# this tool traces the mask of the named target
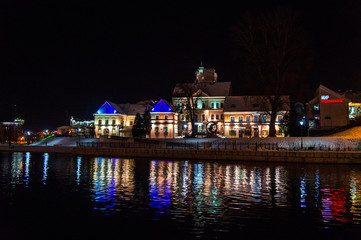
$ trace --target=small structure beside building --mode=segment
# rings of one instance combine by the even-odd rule
[[[70,127],[71,135],[74,136],[90,138],[93,138],[95,134],[94,131],[94,120],[87,120],[78,118],[74,118],[73,115],[70,120]]]
[[[163,99],[160,99],[158,103],[153,107],[150,112],[151,118],[152,127],[151,132],[151,138],[173,138],[178,137],[178,116],[177,109],[173,107],[170,103]]]
[[[356,121],[359,125],[361,122],[361,92],[346,91],[346,92],[342,94],[345,97],[351,101],[348,103],[349,117],[350,123],[356,123]]]
[[[320,85],[315,93],[315,97],[306,104],[308,124],[309,129],[330,129],[347,126],[349,123],[349,105],[350,100],[344,96],[322,85]]]

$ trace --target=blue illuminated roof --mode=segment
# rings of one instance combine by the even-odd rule
[[[116,104],[107,101],[97,110],[96,114],[123,114],[122,110]]]
[[[174,110],[172,105],[165,100],[161,99],[151,110],[150,112],[175,112],[175,110]]]

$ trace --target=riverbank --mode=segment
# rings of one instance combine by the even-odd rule
[[[5,152],[35,152],[62,153],[76,155],[80,155],[108,157],[123,157],[132,158],[136,157],[145,158],[168,159],[211,160],[223,161],[221,160],[240,161],[275,162],[298,163],[314,163],[337,164],[361,164],[361,151],[330,151],[308,150],[300,150],[296,151],[277,149],[256,149],[249,150],[215,149],[188,149],[166,148],[140,148],[124,147],[120,148],[116,147],[86,147],[82,146],[74,147],[48,146],[16,146],[12,148],[1,146],[0,151]]]

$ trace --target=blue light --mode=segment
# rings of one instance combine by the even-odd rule
[[[166,104],[162,98],[152,109],[151,112],[173,112],[170,106],[167,103]]]
[[[97,114],[116,114],[117,112],[114,107],[113,107],[107,102],[106,102],[98,109]]]

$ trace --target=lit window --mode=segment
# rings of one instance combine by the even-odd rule
[[[350,106],[349,109],[349,114],[355,114],[355,106]]]
[[[230,122],[233,123],[235,123],[235,116],[231,116],[230,118]]]

